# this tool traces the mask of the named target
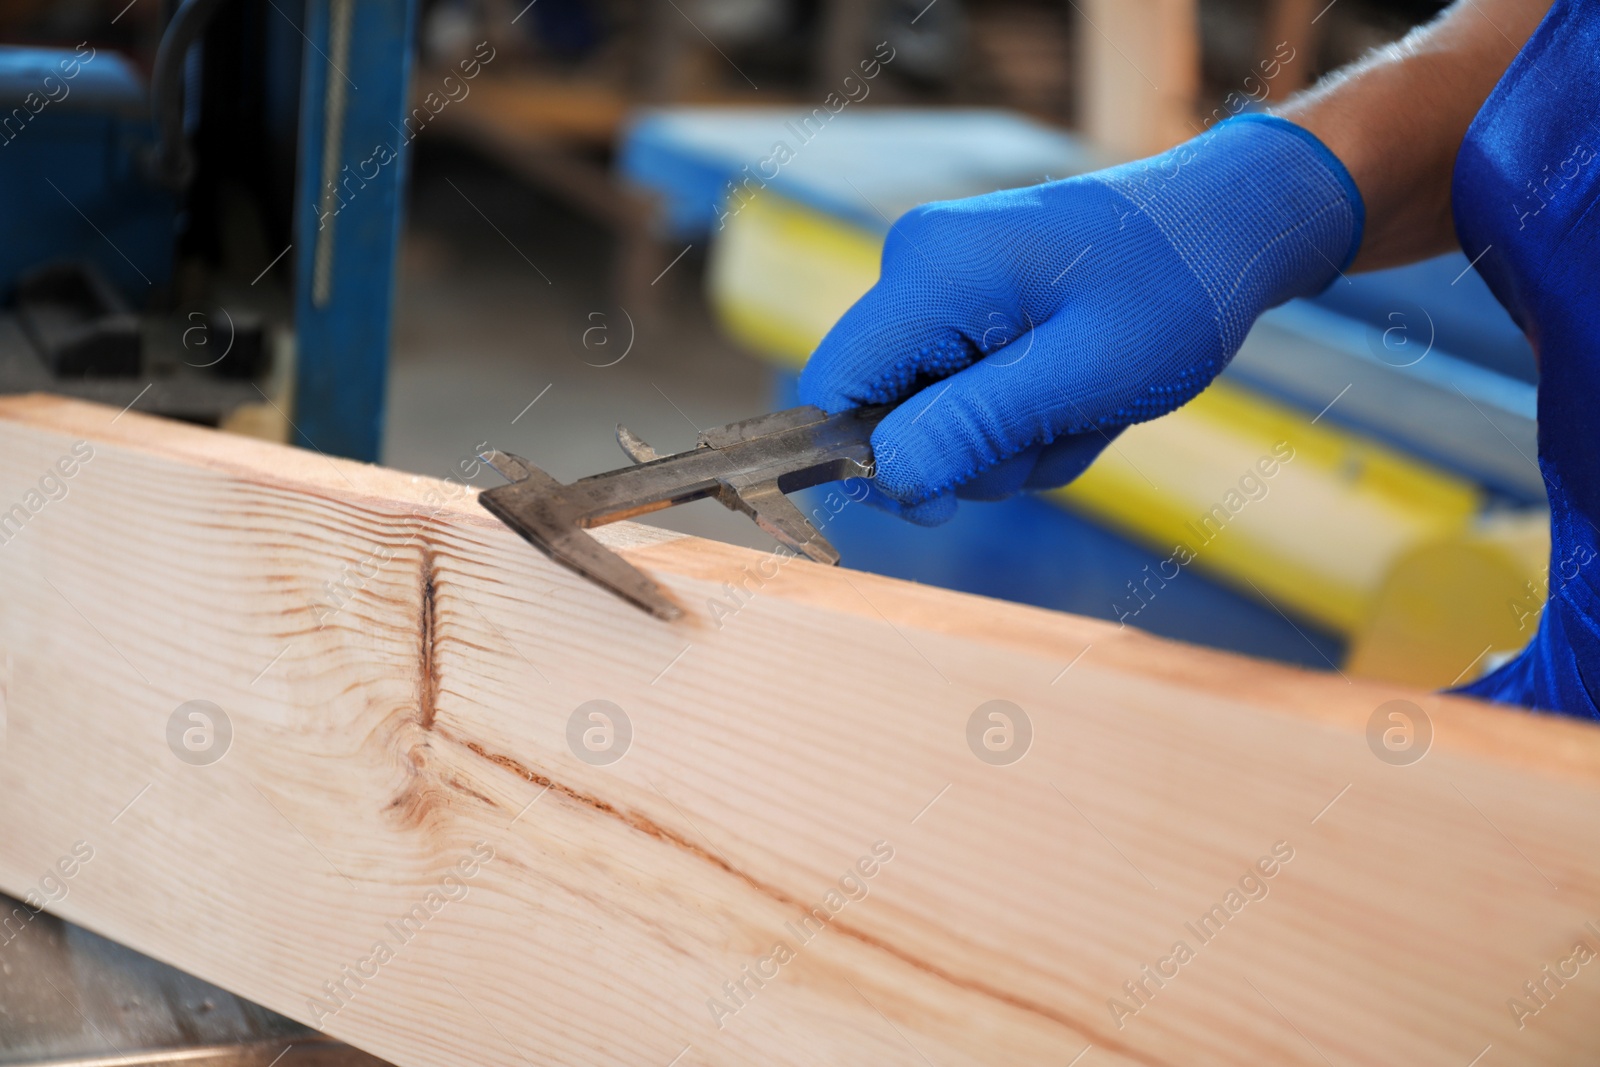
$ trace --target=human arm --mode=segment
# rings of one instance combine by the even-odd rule
[[[832,411],[864,403],[898,403],[874,434],[880,501],[913,521],[935,524],[952,516],[956,498],[993,499],[1070,482],[1127,425],[1162,415],[1192,398],[1227,364],[1259,312],[1293,297],[1315,294],[1345,270],[1399,263],[1450,248],[1449,176],[1456,149],[1476,109],[1547,5],[1547,0],[1474,0],[1458,4],[1429,27],[1288,104],[1279,117],[1246,116],[1224,122],[1161,156],[1058,182],[917,208],[895,223],[886,242],[880,280],[826,336],[801,377],[801,399]]]
[[[1312,132],[1344,163],[1360,191],[1366,208],[1365,236],[1351,269],[1358,271],[1394,266],[1449,251],[1457,246],[1450,201],[1451,174],[1463,136],[1486,97],[1550,6],[1550,0],[1459,0],[1431,22],[1333,75],[1275,112]]]

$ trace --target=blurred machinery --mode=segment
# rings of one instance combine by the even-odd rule
[[[0,1065],[19,1067],[48,1064],[52,1067],[250,1067],[385,1067],[383,1062],[273,1012],[45,912],[35,912],[22,902],[0,893],[1,939],[8,963],[0,971]]]
[[[206,422],[265,423],[270,436],[285,436],[291,408],[299,443],[368,460],[377,458],[409,126],[407,93],[417,0],[315,0],[286,9],[267,0],[189,0],[168,5],[155,57],[124,55],[85,41],[73,48],[0,47],[0,194],[29,210],[7,212],[0,233],[0,391],[44,389]]]

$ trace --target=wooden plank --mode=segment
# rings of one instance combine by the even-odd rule
[[[38,397],[0,399],[0,518],[19,502],[28,518],[0,547],[0,685],[7,729],[0,757],[0,887],[405,1067],[456,1064],[972,1063],[1122,1065],[1470,1063],[1592,1063],[1600,973],[1573,957],[1576,942],[1599,947],[1600,737],[1588,726],[1191,649],[1109,625],[630,527],[601,531],[664,581],[691,613],[682,625],[661,625],[547,562],[482,512],[459,486],[75,402]],[[1367,736],[1374,712],[1390,700],[1411,700],[1431,721],[1431,748],[1407,766],[1377,758]],[[1004,766],[968,740],[976,711],[996,699],[1024,708],[1033,735],[1022,759]],[[592,700],[614,701],[632,724],[626,756],[605,765],[569,733],[575,712]],[[223,708],[233,736],[224,756],[210,764],[203,722],[174,714],[197,699]]]
[[[460,122],[461,114],[470,114],[476,123],[546,143],[553,142],[592,148],[611,148],[634,103],[621,87],[600,81],[547,77],[520,71],[509,73],[496,72],[473,83],[457,105],[442,107],[436,116],[443,123]],[[456,72],[447,68],[419,71],[415,81],[414,105],[422,106],[423,98]]]

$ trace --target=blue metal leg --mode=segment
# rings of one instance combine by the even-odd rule
[[[302,28],[307,39],[303,63],[295,235],[295,326],[298,349],[294,414],[299,444],[366,461],[379,459],[397,257],[409,154],[406,118],[418,0],[308,0]]]

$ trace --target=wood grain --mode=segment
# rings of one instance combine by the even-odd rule
[[[0,518],[37,489],[44,504],[0,546],[1,888],[399,1064],[766,1064],[1393,1065],[1491,1063],[1591,1064],[1599,1042],[1600,966],[1563,962],[1580,939],[1600,949],[1600,769],[1600,734],[1584,725],[1202,651],[1098,623],[628,526],[600,531],[663,581],[690,613],[682,624],[660,624],[545,561],[449,484],[51,397],[0,398]],[[1378,760],[1366,737],[1374,709],[1395,698],[1415,702],[1432,722],[1431,750],[1407,767]],[[1031,748],[1010,766],[982,762],[966,740],[973,711],[993,699],[1015,702],[1032,722]],[[234,735],[224,757],[205,766],[182,762],[167,741],[176,708],[199,699],[223,708]],[[579,759],[567,736],[575,708],[612,700],[632,721],[632,747],[609,766]],[[79,441],[92,450],[53,500],[39,485]],[[760,987],[744,976],[782,942],[793,952]],[[1189,930],[1217,904],[1226,924],[1206,941]],[[814,907],[830,921],[809,941],[792,931]],[[1538,1013],[1522,983],[1547,982]],[[1143,967],[1177,968],[1158,988]],[[1577,969],[1559,988],[1540,971]],[[736,1011],[723,983],[745,981]]]

